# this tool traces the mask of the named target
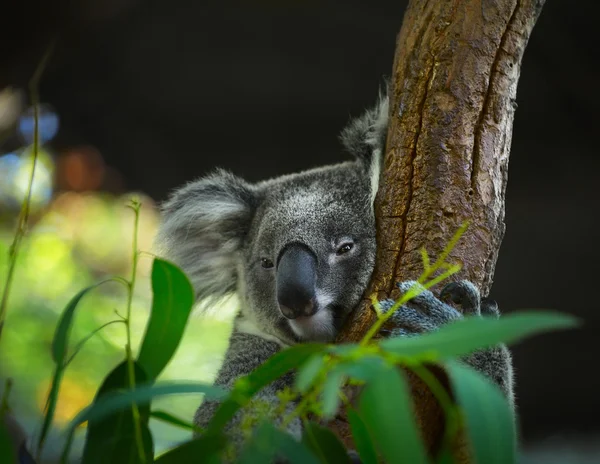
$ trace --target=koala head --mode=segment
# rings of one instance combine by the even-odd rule
[[[333,339],[365,289],[373,269],[376,249],[373,199],[376,192],[380,161],[387,124],[387,98],[382,97],[376,107],[352,122],[341,134],[342,142],[355,157],[352,161],[280,177],[255,184],[250,184],[228,172],[220,171],[191,183],[176,191],[163,207],[163,220],[157,239],[161,254],[176,263],[188,274],[199,300],[219,298],[237,290],[241,303],[241,310],[236,323],[238,330],[248,331],[289,343],[304,341],[329,341]]]

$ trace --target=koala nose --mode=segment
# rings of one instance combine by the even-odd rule
[[[277,297],[281,313],[288,319],[294,319],[300,317],[306,317],[314,315],[318,310],[315,297],[317,266],[317,258],[314,252],[308,247],[301,243],[294,242],[285,246],[278,257],[277,264]]]

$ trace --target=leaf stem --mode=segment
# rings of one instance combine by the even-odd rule
[[[74,349],[72,355],[68,359],[68,360],[64,362],[64,369],[68,366],[83,347],[85,343],[89,340],[96,334],[106,327],[113,324],[120,323],[125,323],[125,321],[121,319],[117,320],[113,320],[106,323],[97,328],[91,332],[78,342]]]
[[[126,315],[123,321],[126,327],[126,352],[129,386],[131,390],[135,390],[135,374],[134,361],[132,352],[131,333],[131,316],[132,304],[135,286],[139,254],[138,251],[138,239],[139,219],[141,204],[138,199],[133,198],[128,206],[133,210],[134,214],[132,265],[132,272],[128,287]],[[139,457],[142,463],[146,462],[140,423],[140,414],[137,404],[132,403],[132,411],[136,444]]]
[[[31,103],[34,112],[33,157],[31,171],[25,196],[22,203],[21,208],[13,241],[9,249],[9,254],[8,269],[0,303],[0,336],[1,336],[5,320],[10,292],[15,270],[17,258],[26,230],[27,224],[29,219],[33,182],[38,159],[39,145],[39,84],[41,77],[54,48],[54,41],[48,48],[42,58],[29,82],[29,88]]]
[[[450,253],[455,247],[459,240],[465,232],[470,224],[469,221],[464,221],[455,233],[449,242],[444,248],[442,252],[433,265],[426,267],[426,269],[419,279],[419,282],[422,283],[431,275],[438,269],[442,267],[446,264],[446,260]]]
[[[426,385],[437,400],[442,408],[444,412],[446,420],[446,425],[444,429],[443,444],[447,446],[450,445],[453,438],[459,430],[459,412],[457,407],[451,398],[448,392],[432,372],[419,363],[406,365],[407,367],[415,373]]]

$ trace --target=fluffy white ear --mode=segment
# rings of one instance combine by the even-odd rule
[[[357,158],[365,167],[369,174],[371,185],[371,201],[373,202],[379,186],[379,176],[385,148],[389,115],[389,99],[386,91],[382,91],[375,106],[367,111],[361,116],[351,121],[343,130],[340,135],[340,139],[346,150]]]
[[[186,272],[195,290],[197,299],[219,299],[236,290],[237,282],[237,265],[243,239],[247,233],[259,201],[259,196],[255,188],[240,178],[226,171],[220,170],[213,174],[190,183],[175,192],[162,207],[163,218],[157,234],[156,245],[158,253],[179,266]]]

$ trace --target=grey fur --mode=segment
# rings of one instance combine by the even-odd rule
[[[361,116],[351,121],[345,129],[340,133],[340,141],[347,151],[356,157],[370,162],[373,152],[379,150],[380,154],[385,144],[385,139],[387,132],[387,127],[389,107],[389,100],[385,91],[380,93],[377,103],[373,108],[368,110]]]
[[[180,188],[162,207],[163,222],[158,231],[156,242],[158,253],[178,264],[186,272],[192,283],[198,299],[218,299],[236,290],[238,257],[247,230],[250,226],[255,211],[260,200],[261,194],[256,187],[225,171],[219,170],[213,174]]]
[[[387,126],[388,110],[387,96],[382,95],[375,108],[351,123],[341,134],[342,143],[355,160],[251,184],[223,170],[191,183],[176,191],[163,207],[163,223],[157,236],[160,253],[180,266],[190,277],[199,301],[212,301],[237,290],[241,308],[235,322],[230,345],[216,380],[217,384],[231,387],[236,379],[250,372],[283,347],[303,341],[333,341],[347,316],[360,299],[373,270],[376,249],[373,201],[377,186]],[[308,321],[288,320],[280,313],[276,292],[276,268],[264,269],[262,258],[276,263],[285,246],[298,242],[307,246],[317,256],[316,303],[321,309]],[[409,324],[397,334],[407,335],[436,329],[442,324],[461,317],[458,311],[428,294],[419,297],[399,313]],[[471,363],[510,387],[503,370],[499,375],[494,369],[502,369],[504,357],[497,361],[475,356]],[[260,394],[261,398],[274,406],[278,403],[276,392],[293,383],[290,375],[265,388]],[[215,412],[216,403],[205,402],[195,414],[195,423],[203,428]],[[241,437],[235,432],[240,420],[239,414],[228,426],[239,444]],[[341,243],[352,242],[352,250],[342,255],[336,252]],[[293,422],[289,430],[297,436],[301,434],[300,423]]]
[[[230,340],[230,344],[225,357],[226,361],[214,382],[230,390],[236,379],[246,374],[263,363],[271,356],[282,348],[279,344],[256,335],[234,331]],[[292,374],[288,373],[263,389],[255,397],[276,408],[278,400],[276,396],[277,392],[294,383]],[[220,403],[213,401],[205,401],[196,412],[193,422],[198,426],[205,428],[214,414]],[[234,444],[238,449],[242,443],[242,436],[235,432],[241,420],[241,414],[237,414],[228,425],[227,429],[232,432],[231,436]],[[298,438],[301,438],[301,423],[299,419],[294,419],[288,426],[288,431]],[[290,403],[286,411],[287,414],[293,409],[294,404]]]
[[[390,332],[390,336],[409,336],[436,330],[445,324],[460,319],[465,315],[478,316],[485,314],[500,317],[497,305],[494,301],[480,297],[479,291],[471,282],[464,280],[447,284],[440,293],[440,299],[436,298],[430,290],[423,290],[420,294],[398,309],[391,318],[400,326]],[[514,408],[513,377],[511,354],[505,345],[499,345],[488,349],[476,352],[466,357],[464,361],[487,376],[500,386],[510,403]],[[408,281],[398,284],[401,291],[406,292],[414,285],[420,286],[416,281]],[[380,304],[383,311],[389,310],[393,304],[393,300],[386,300]],[[462,308],[460,312],[442,300],[451,302]]]

